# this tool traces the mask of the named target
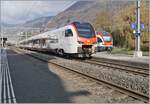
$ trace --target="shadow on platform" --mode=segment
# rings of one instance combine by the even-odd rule
[[[79,96],[90,95],[89,91],[83,90],[75,92],[70,92],[65,89],[62,79],[57,75],[49,70],[47,63],[33,58],[28,56],[24,54],[18,54],[15,52],[11,50],[7,50],[9,66],[13,85],[17,103],[72,103],[72,100],[71,102],[72,97]]]

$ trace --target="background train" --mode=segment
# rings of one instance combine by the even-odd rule
[[[110,52],[113,48],[113,39],[111,34],[105,31],[101,32],[96,32],[97,42],[97,50],[98,52],[103,51],[109,51]]]
[[[97,44],[97,40],[96,35],[94,29],[90,23],[86,23],[74,22],[66,26],[56,29],[52,31],[50,31],[33,36],[27,39],[23,40],[19,42],[21,48],[30,49],[30,50],[45,51],[51,51],[56,53],[60,55],[74,56],[81,57],[91,57],[92,54],[95,53]]]

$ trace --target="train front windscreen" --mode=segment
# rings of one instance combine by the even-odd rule
[[[76,27],[79,34],[79,37],[87,38],[91,38],[96,36],[95,33],[95,32],[92,26],[88,23],[84,23],[80,24],[75,24]]]
[[[103,38],[105,42],[109,42],[113,40],[112,39],[110,33],[108,32],[103,31],[102,34],[103,34]]]
[[[103,38],[105,42],[110,42],[112,40],[110,36],[104,36]]]

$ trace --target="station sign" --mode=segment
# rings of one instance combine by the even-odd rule
[[[137,28],[137,24],[136,23],[132,23],[131,25],[131,29],[136,30]],[[144,24],[143,23],[141,24],[140,25],[141,30],[145,29],[144,28]]]
[[[131,25],[131,29],[135,30],[137,28],[137,24],[136,23],[132,23]]]
[[[144,28],[144,24],[141,24],[140,27],[142,31]]]

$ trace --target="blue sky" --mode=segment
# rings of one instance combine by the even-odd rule
[[[70,6],[75,3],[75,1],[69,0],[64,1],[62,0],[48,0],[50,1],[46,0],[42,1],[43,0],[39,1],[40,0],[36,1],[23,1],[19,0],[21,1],[1,1],[1,21],[5,23],[14,24],[23,23],[28,20],[31,20],[35,18],[46,16],[51,16],[55,15],[64,10]]]

